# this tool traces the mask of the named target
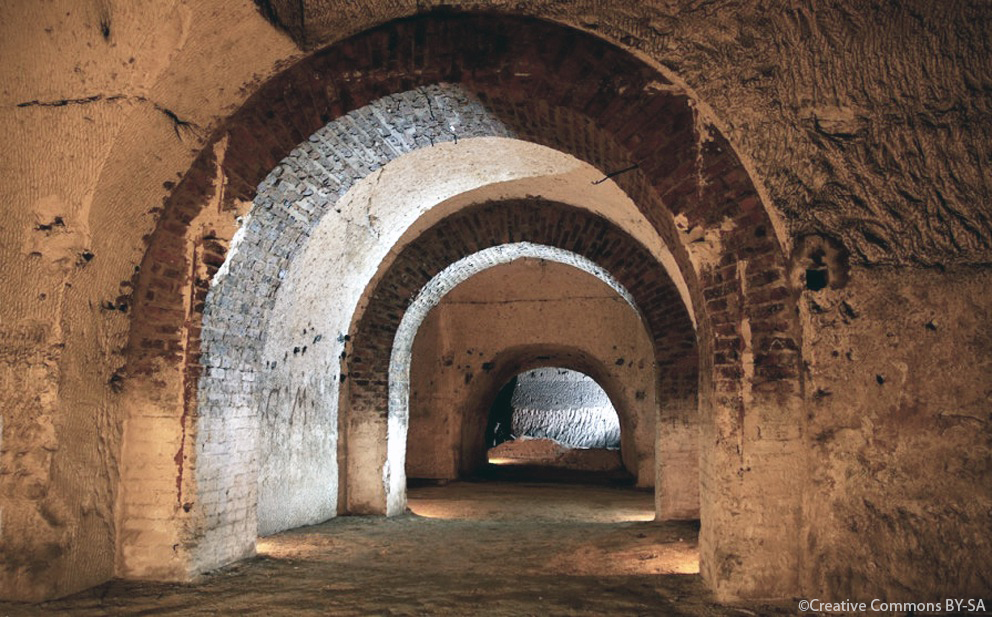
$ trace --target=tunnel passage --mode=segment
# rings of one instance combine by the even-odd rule
[[[578,371],[551,366],[545,366],[523,372],[513,377],[498,392],[489,409],[485,437],[487,452],[487,475],[495,475],[494,469],[502,470],[504,476],[517,480],[543,479],[592,481],[601,479],[605,473],[622,474],[625,470],[621,456],[621,426],[618,414],[605,390],[591,377]],[[548,473],[554,469],[579,473]],[[521,473],[521,469],[534,468],[537,472]]]
[[[349,354],[353,311],[363,310],[371,298],[366,292],[366,281],[377,281],[401,249],[424,230],[449,215],[479,202],[539,195],[586,210],[608,220],[642,243],[670,275],[681,300],[688,303],[687,285],[681,280],[671,255],[633,203],[611,180],[602,181],[602,172],[567,155],[535,144],[507,138],[480,137],[444,143],[403,155],[356,184],[336,203],[334,213],[323,217],[281,281],[266,336],[261,361],[266,369],[254,385],[260,393],[275,393],[275,399],[265,398],[259,453],[258,529],[276,530],[306,520],[307,511],[297,507],[305,494],[309,503],[334,504],[317,483],[336,483],[333,442],[327,447],[285,449],[284,444],[300,440],[306,445],[322,439],[321,433],[334,437],[332,429],[314,431],[314,425],[294,422],[300,409],[308,409],[307,416],[330,419],[337,416],[338,398],[318,395],[343,372],[339,362]],[[315,173],[306,150],[299,151],[291,177]],[[371,455],[366,462],[350,461],[377,474],[382,462],[375,457],[375,447],[356,450]],[[422,169],[446,169],[445,174],[423,182]],[[328,254],[346,254],[347,259],[329,263]],[[243,250],[254,252],[241,242],[235,257]],[[443,98],[446,88],[431,91]],[[310,459],[306,464],[295,464],[299,458]],[[457,100],[448,99],[444,105],[457,104]],[[312,412],[304,403],[315,402]],[[225,278],[217,287],[230,285]],[[285,170],[279,186],[286,183]]]
[[[715,532],[761,551],[751,531],[726,518],[722,500],[739,498],[766,471],[772,474],[792,456],[796,420],[798,328],[791,316],[777,233],[740,162],[718,131],[698,122],[689,96],[654,68],[592,36],[536,20],[483,16],[431,16],[385,25],[306,58],[266,84],[223,125],[168,200],[140,272],[128,359],[129,371],[160,391],[178,383],[176,392],[152,392],[125,424],[125,468],[173,468],[157,478],[162,496],[178,485],[179,511],[162,497],[161,514],[175,523],[168,545],[144,518],[143,477],[123,479],[121,572],[138,575],[152,562],[127,562],[127,555],[160,554],[168,572],[200,571],[250,553],[257,525],[254,442],[261,418],[291,412],[303,418],[321,418],[325,426],[305,448],[320,448],[325,476],[304,481],[337,482],[329,452],[337,446],[329,410],[314,395],[334,387],[326,378],[313,378],[278,390],[260,386],[276,360],[260,358],[282,279],[317,223],[352,185],[403,153],[461,139],[464,133],[421,87],[443,82],[460,84],[498,123],[484,122],[493,131],[549,145],[595,165],[629,194],[671,251],[698,312],[702,358],[702,428],[718,447],[704,453],[702,500],[715,524],[703,528],[703,544],[715,550]],[[256,195],[255,184],[272,170],[223,270],[230,282],[209,290],[210,276],[199,271],[225,254],[229,238],[198,219],[208,203],[231,215]],[[276,164],[297,144],[312,158],[311,132],[342,117],[319,193],[295,174],[299,169]],[[159,453],[127,446],[132,436],[173,417],[179,452]],[[742,434],[746,406],[776,439],[744,453],[727,434]],[[350,334],[318,332],[301,327],[287,361]],[[295,504],[296,521],[317,520],[333,510],[331,499],[314,509],[310,503]],[[421,54],[395,42],[424,38],[439,53]],[[783,484],[773,502],[796,500],[798,492]],[[723,579],[715,555],[707,575],[718,586]],[[770,502],[743,500],[757,517]],[[343,116],[378,98],[382,107]],[[777,567],[766,579],[770,590],[781,582]],[[293,447],[286,452],[304,460],[312,453]],[[189,274],[192,289],[169,281]],[[401,128],[402,137],[380,132],[383,127]],[[681,411],[665,421],[673,425],[684,422]],[[777,525],[766,525],[768,534],[783,538]],[[389,95],[405,93],[396,109]],[[754,377],[761,389],[743,383]],[[363,226],[375,233],[375,220]]]
[[[366,295],[371,301],[356,320],[347,357],[348,376],[343,386],[348,408],[347,431],[342,429],[349,465],[346,479],[348,508],[381,510],[385,501],[387,512],[401,511],[403,502],[402,453],[407,425],[406,403],[410,346],[416,329],[401,338],[402,323],[412,317],[419,322],[430,305],[421,308],[412,298],[443,297],[446,276],[437,276],[451,264],[452,271],[464,276],[462,259],[488,248],[523,241],[554,247],[582,256],[610,274],[628,292],[641,313],[654,347],[654,364],[658,372],[658,403],[671,411],[693,409],[697,379],[695,330],[674,284],[647,249],[606,220],[570,206],[538,199],[528,199],[477,204],[446,217],[404,247]],[[364,459],[361,468],[351,466],[355,449],[365,457],[377,448],[382,454],[382,481]],[[491,359],[475,357],[466,381],[473,381]],[[385,434],[387,424],[389,439],[367,437]],[[626,360],[617,357],[615,364],[622,366]]]
[[[414,73],[451,63],[466,71],[463,56],[500,57],[515,63],[486,91],[521,90],[527,98],[520,110],[547,135],[575,124],[572,152],[627,150],[661,123],[647,110],[630,138],[602,139],[603,113],[582,114],[581,90],[598,88],[624,112],[638,100],[635,81],[593,69],[571,77],[559,68],[602,39],[631,51],[670,79],[654,86],[674,98],[682,81],[696,126],[685,146],[699,150],[697,173],[681,174],[702,206],[719,198],[736,172],[709,175],[708,119],[723,117],[747,168],[768,183],[764,206],[785,215],[798,304],[764,276],[764,256],[742,240],[769,231],[762,221],[701,226],[672,212],[697,279],[704,428],[704,542],[707,580],[732,592],[789,595],[785,573],[799,572],[801,590],[845,597],[992,588],[985,567],[991,518],[988,473],[987,373],[989,210],[988,144],[989,7],[988,3],[846,2],[794,3],[783,11],[769,3],[605,3],[499,3],[499,11],[535,14],[582,29],[564,46],[559,24],[528,22],[551,51],[538,57],[506,27],[504,42],[480,32],[476,50],[459,44],[447,56],[434,45],[438,15],[417,19],[413,28],[385,26],[385,40],[354,52],[359,79],[380,85],[367,100],[411,86],[408,99],[431,89]],[[288,352],[296,368],[347,330],[294,328],[301,341],[249,367],[225,365],[223,353],[198,356],[205,288],[250,197],[259,176],[233,178],[234,163],[269,147],[274,162],[292,141],[311,132],[298,107],[320,115],[339,94],[322,87],[351,79],[330,76],[241,2],[221,14],[204,3],[131,3],[106,0],[62,19],[58,3],[19,3],[4,22],[13,56],[3,114],[12,139],[6,185],[4,338],[9,412],[4,411],[3,461],[14,489],[2,502],[5,548],[0,587],[23,597],[49,597],[108,579],[116,558],[121,576],[176,576],[247,553],[255,521],[277,498],[299,518],[258,521],[279,526],[322,515],[301,494],[333,484],[333,432],[321,430],[337,419],[331,409],[311,405],[331,377],[267,384],[271,363]],[[306,0],[308,26],[320,17],[334,40],[435,3],[349,4]],[[271,76],[299,61],[300,87],[268,89],[262,129],[281,136],[241,135],[227,117]],[[238,284],[260,296],[225,308],[251,314],[249,342],[221,339],[231,349],[272,338],[264,310],[271,287],[241,278]],[[285,492],[252,476],[272,443],[283,446],[286,461],[320,473],[277,476]],[[329,147],[352,163],[344,144],[375,144],[374,128],[395,123],[333,113],[356,137]],[[208,163],[186,175],[193,191],[177,190],[161,218],[159,204],[209,138]],[[839,278],[829,250],[831,238],[852,252],[853,272]],[[603,164],[602,173],[630,186],[653,172]],[[299,262],[261,243],[240,246],[279,265]],[[440,129],[428,150],[471,140]],[[237,389],[255,406],[234,409],[219,398]],[[159,231],[141,271],[140,293],[133,273],[157,224]],[[452,115],[430,94],[418,98],[442,120]],[[121,358],[122,339],[134,322],[132,351]],[[806,336],[786,323],[797,307]],[[200,373],[226,388],[197,389]],[[803,400],[799,409],[787,395],[798,382]],[[785,374],[791,354],[804,379]],[[449,165],[424,174],[443,180]],[[778,540],[799,536],[800,551]],[[552,103],[575,96],[574,110]],[[450,72],[449,84],[472,80]]]
[[[486,444],[489,449],[511,440],[523,438],[548,439],[570,448],[606,448],[620,450],[620,425],[617,413],[607,393],[593,378],[578,371],[549,366],[530,370],[513,377],[499,392],[489,411],[486,435]]]
[[[544,245],[501,245],[469,256],[466,264],[449,267],[453,274],[470,275],[439,298],[416,330],[410,356],[408,441],[406,464],[407,476],[416,479],[448,480],[475,475],[485,469],[487,445],[484,439],[490,405],[499,388],[517,373],[506,374],[506,350],[527,346],[539,349],[532,356],[537,362],[553,357],[554,350],[567,347],[597,366],[593,372],[601,383],[609,383],[611,396],[617,400],[625,430],[624,464],[642,487],[654,487],[656,383],[653,346],[631,295],[605,271],[576,254]],[[444,271],[436,277],[441,283],[446,279]],[[397,331],[398,341],[410,337]],[[691,476],[693,467],[682,470]]]

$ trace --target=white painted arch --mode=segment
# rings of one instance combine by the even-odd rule
[[[448,293],[473,276],[488,269],[522,259],[541,259],[567,265],[592,275],[610,287],[643,319],[633,297],[610,273],[590,260],[573,252],[554,247],[526,242],[520,242],[494,246],[469,255],[451,264],[431,279],[419,292],[404,314],[393,340],[389,364],[387,450],[387,458],[382,470],[383,489],[386,496],[386,515],[394,515],[403,512],[406,506],[406,478],[405,467],[408,423],[409,419],[410,371],[414,343],[418,331],[429,313]]]
[[[333,488],[339,485],[339,471],[346,464],[348,473],[383,478],[386,443],[379,443],[380,428],[354,427],[348,438],[368,441],[362,448],[351,448],[347,463],[337,457],[339,405],[340,358],[347,345],[345,338],[369,303],[368,294],[405,246],[442,219],[470,205],[490,201],[537,197],[585,209],[610,221],[650,251],[676,285],[692,316],[689,291],[672,255],[652,225],[619,186],[598,169],[567,154],[533,143],[505,137],[475,137],[440,143],[399,156],[356,183],[335,203],[335,211],[322,217],[294,258],[274,299],[261,361],[268,369],[258,391],[262,425],[259,459],[258,520],[261,533],[269,533],[326,519],[344,507]],[[386,504],[383,484],[370,480],[363,483],[348,482],[348,504]],[[309,400],[313,400],[313,416],[320,418],[323,433],[290,429],[284,419]],[[283,453],[287,445],[304,456],[287,472],[289,456]],[[376,505],[363,509],[348,506],[351,511],[380,511]],[[395,514],[398,502],[386,509]],[[285,481],[295,473],[299,481]],[[372,487],[366,493],[354,487]]]

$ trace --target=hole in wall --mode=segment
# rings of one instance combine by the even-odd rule
[[[790,279],[795,288],[813,291],[820,291],[827,288],[836,289],[843,288],[847,283],[850,273],[848,252],[838,240],[822,235],[814,234],[802,237],[796,244],[791,256]]]
[[[818,291],[827,287],[829,280],[829,276],[828,272],[825,268],[821,269],[807,268],[805,276],[805,288],[814,291]]]

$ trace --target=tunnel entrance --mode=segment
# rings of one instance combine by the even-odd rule
[[[654,423],[657,407],[654,385],[657,376],[651,339],[627,292],[607,274],[567,251],[523,243],[482,250],[446,271],[460,276],[445,293],[420,294],[422,298],[438,298],[433,306],[425,307],[417,328],[399,329],[393,354],[398,363],[393,384],[398,415],[407,413],[405,467],[407,478],[431,482],[521,473],[520,465],[490,464],[490,459],[534,459],[560,479],[577,469],[580,481],[588,481],[591,469],[606,475],[612,482],[633,483],[644,489],[654,486]],[[407,345],[407,354],[395,353]],[[478,272],[468,268],[477,262]],[[442,272],[437,281],[449,278]]]
[[[561,367],[547,366],[522,372],[512,377],[498,392],[489,409],[485,440],[487,451],[486,464],[480,471],[483,476],[509,480],[575,481],[633,484],[634,476],[625,468],[621,453],[621,425],[619,416],[608,394],[593,377],[581,372]]]

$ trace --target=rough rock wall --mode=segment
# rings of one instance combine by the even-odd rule
[[[129,328],[133,277],[167,188],[183,175],[202,144],[198,136],[228,105],[238,88],[295,51],[292,45],[260,20],[250,3],[233,3],[224,17],[182,2],[92,2],[10,3],[0,17],[0,123],[4,134],[0,157],[0,203],[2,207],[0,294],[2,433],[0,440],[0,517],[0,596],[36,600],[88,587],[114,576],[119,530],[115,517],[122,424],[126,409],[120,397],[130,389],[159,389],[172,375],[126,384],[120,373]],[[172,436],[148,434],[148,447],[171,447]],[[223,41],[211,36],[227,19],[237,25]],[[174,86],[191,72],[215,83]]]
[[[528,14],[564,23],[601,35],[627,49],[636,49],[689,85],[759,177],[791,234],[819,231],[838,237],[865,263],[921,264],[985,262],[992,245],[992,181],[982,170],[989,160],[992,141],[992,11],[986,2],[962,0],[937,3],[921,0],[900,3],[796,0],[780,3],[752,0],[646,2],[604,6],[591,0],[547,0],[508,4],[485,0],[454,3],[459,8]],[[293,13],[292,25],[282,24],[302,46],[311,48],[366,26],[370,11],[333,0],[304,0]],[[402,16],[409,10],[403,3],[381,4],[370,10],[378,22]],[[292,0],[272,0],[269,4],[288,14]]]
[[[411,477],[452,479],[485,461],[484,435],[490,406],[499,388],[515,373],[501,375],[498,359],[505,350],[528,345],[539,351],[543,345],[549,354],[561,347],[583,350],[609,372],[609,387],[621,400],[616,411],[622,415],[624,463],[642,486],[653,486],[655,383],[652,345],[636,312],[603,282],[570,266],[527,258],[485,270],[455,288],[427,317],[414,343],[411,371],[410,419],[406,470]]]
[[[811,481],[805,497],[805,542],[810,568],[803,581],[808,590],[828,589],[838,597],[863,598],[878,597],[906,601],[940,601],[942,597],[977,597],[992,588],[989,561],[992,550],[992,387],[992,300],[988,292],[992,274],[986,269],[958,268],[943,272],[925,269],[908,274],[897,268],[855,269],[846,288],[804,293],[802,308],[811,335],[806,344]]]
[[[617,413],[606,392],[590,376],[567,369],[546,368],[532,370],[519,375],[511,400],[512,416],[511,429],[513,435],[540,438],[547,438],[573,448],[619,448],[621,429]]]

